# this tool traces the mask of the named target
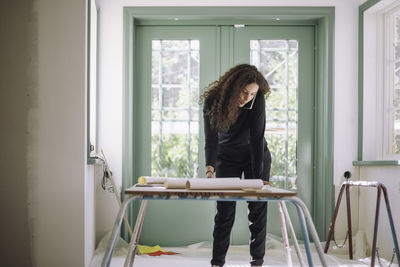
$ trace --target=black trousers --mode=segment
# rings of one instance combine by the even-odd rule
[[[213,253],[211,263],[212,265],[223,266],[225,263],[225,259],[230,242],[230,235],[235,220],[236,202],[234,201],[217,201],[217,212],[214,221],[215,222],[213,234]],[[262,265],[264,261],[266,234],[267,212],[267,202],[258,202],[248,201],[248,208],[249,212],[248,215],[250,235],[250,243],[251,265]],[[241,177],[243,172],[246,180],[254,177],[251,168],[251,164],[250,162],[243,164],[218,159],[216,169],[216,177],[220,178],[227,177]],[[271,156],[267,147],[264,158],[263,180],[267,181],[269,180],[271,161]]]

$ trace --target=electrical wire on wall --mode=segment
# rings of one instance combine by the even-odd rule
[[[108,175],[107,169],[105,164],[104,163],[102,164],[103,168],[103,176],[101,182],[101,186],[103,190],[110,193],[114,193],[114,191],[111,180],[112,172],[111,170],[110,172],[111,176]]]
[[[107,192],[112,193],[114,193],[115,196],[120,208],[121,208],[121,202],[120,195],[114,181],[111,170],[110,169],[105,156],[103,150],[101,150],[101,154],[97,154],[95,155],[97,159],[98,159],[102,162],[103,170],[103,177],[101,183],[102,188]],[[124,217],[124,221],[128,230],[130,236],[132,236],[132,230],[129,223],[125,215]]]

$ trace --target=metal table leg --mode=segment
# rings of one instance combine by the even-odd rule
[[[106,251],[101,264],[102,267],[108,267],[110,264],[112,256],[118,236],[123,218],[126,211],[126,209],[129,203],[133,201],[134,200],[142,198],[138,196],[134,196],[126,199],[125,199],[120,208],[115,222],[113,228],[112,233],[108,242],[107,245]]]
[[[293,240],[294,245],[297,256],[299,260],[299,263],[301,267],[305,266],[303,258],[301,252],[296,235],[296,234],[293,227],[289,214],[287,210],[286,205],[284,201],[281,201],[281,206],[286,219],[286,221],[288,224],[290,233]]]
[[[285,250],[286,261],[288,266],[290,267],[294,265],[292,263],[291,250],[288,237],[286,223],[285,215],[282,206],[285,205],[284,201],[280,201],[279,203],[278,201],[279,215],[280,213],[281,230],[282,232],[283,242]]]
[[[303,217],[304,220],[304,216],[309,227],[310,233],[321,262],[323,267],[328,266],[322,248],[319,238],[314,225],[310,214],[306,206],[303,201],[302,201],[297,197],[291,197],[288,199],[292,199],[292,203],[295,203],[296,208],[301,208],[302,212]],[[309,247],[308,239],[308,235],[307,234],[304,238],[305,245],[307,251],[307,242],[308,244],[308,248],[310,255],[311,251]],[[311,257],[311,255],[306,256]],[[300,219],[302,216],[299,216]]]
[[[308,266],[312,267],[314,266],[313,263],[312,258],[311,251],[307,229],[306,222],[305,220],[303,211],[298,203],[294,200],[292,202],[296,208],[298,214],[300,225],[300,226],[303,236],[305,248],[306,253],[308,262]]]
[[[131,267],[133,264],[135,257],[136,253],[137,245],[139,241],[141,230],[143,225],[144,217],[146,211],[147,205],[148,200],[143,199],[141,203],[140,209],[138,215],[135,226],[132,236],[131,240],[127,257],[126,256],[124,267]]]

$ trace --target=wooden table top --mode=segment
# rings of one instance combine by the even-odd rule
[[[151,186],[147,187],[135,185],[125,190],[125,194],[130,195],[144,196],[161,197],[169,197],[188,198],[199,197],[203,198],[216,197],[224,198],[235,197],[246,197],[269,198],[275,198],[290,197],[297,196],[297,192],[278,188],[271,187],[264,190],[198,190],[176,189],[167,189],[162,186]]]

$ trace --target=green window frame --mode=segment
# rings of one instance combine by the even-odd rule
[[[333,56],[334,38],[334,7],[161,7],[124,7],[124,47],[123,134],[123,164],[122,168],[123,190],[135,183],[133,149],[133,135],[135,127],[132,117],[133,81],[135,77],[132,74],[135,67],[134,62],[135,29],[136,25],[224,25],[227,20],[240,24],[244,21],[249,25],[314,25],[317,37],[315,47],[317,52],[315,59],[315,88],[317,88],[315,96],[315,126],[314,176],[314,200],[314,206],[309,208],[313,211],[315,224],[321,240],[324,240],[329,228],[330,219],[332,216],[334,203],[333,162],[334,149],[333,140],[333,115],[333,72],[334,60]],[[132,207],[133,213],[139,207]],[[277,20],[280,16],[286,19]]]

